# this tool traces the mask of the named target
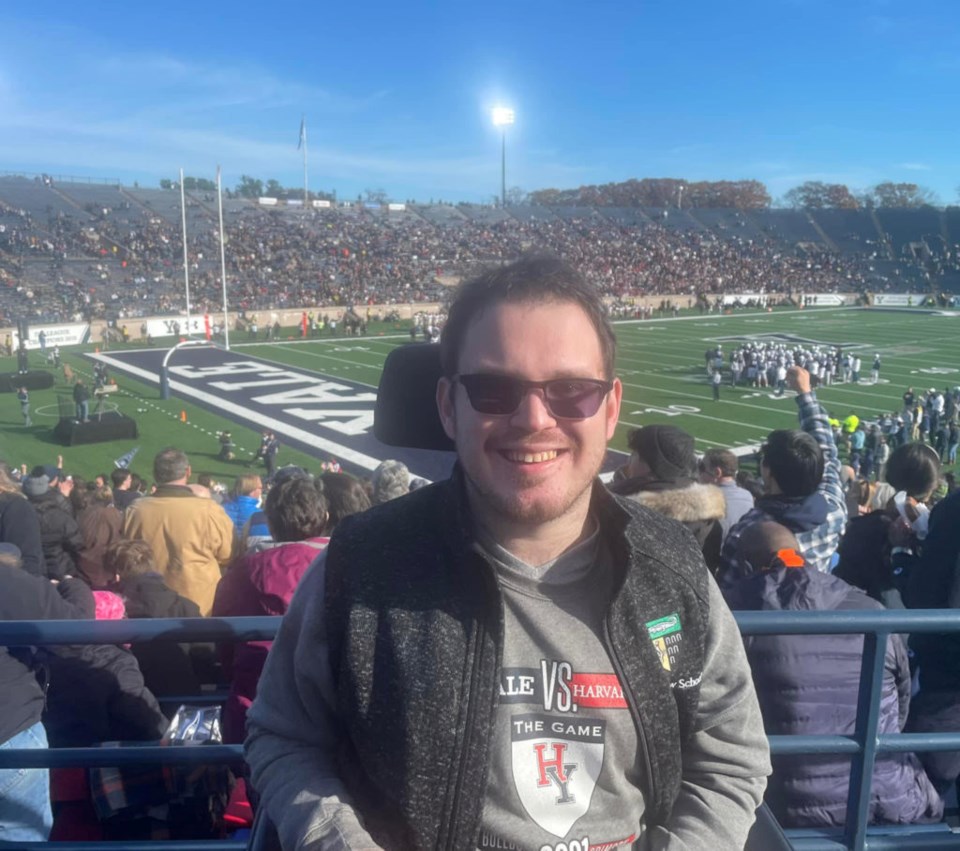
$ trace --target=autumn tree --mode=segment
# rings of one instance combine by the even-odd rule
[[[507,204],[510,206],[524,205],[528,203],[529,197],[527,193],[519,186],[513,186],[507,190],[506,197]]]
[[[205,191],[216,191],[216,185],[215,181],[205,178],[190,177],[186,176],[184,179],[184,189],[188,190]]]
[[[382,205],[388,203],[388,194],[383,188],[369,188],[364,191],[364,201],[367,203]]]
[[[248,198],[258,198],[264,195],[264,188],[263,181],[246,175],[242,175],[235,191],[238,196]]]
[[[600,185],[584,186],[570,190],[544,189],[531,192],[529,196],[531,203],[549,205],[644,207],[720,207],[744,209],[763,209],[770,206],[770,196],[764,184],[754,180],[730,181],[704,181],[692,183],[683,179],[671,178],[644,178]]]
[[[914,209],[926,206],[934,206],[938,200],[934,192],[928,188],[912,183],[902,183],[884,182],[871,187],[866,194],[873,206],[883,208],[909,208]]]
[[[846,185],[825,183],[820,181],[807,181],[790,190],[785,194],[784,199],[789,206],[797,208],[814,209],[856,209],[861,205],[856,197]]]

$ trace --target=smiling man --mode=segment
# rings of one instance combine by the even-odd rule
[[[696,541],[680,524],[607,493],[596,477],[618,421],[623,387],[614,374],[615,338],[598,295],[574,270],[555,258],[532,257],[483,275],[458,289],[441,340],[444,375],[437,386],[437,410],[460,460],[451,478],[346,520],[305,577],[277,636],[249,715],[247,754],[254,781],[287,849],[437,848],[555,848],[734,849],[743,846],[770,769],[766,740],[739,632],[706,568]]]

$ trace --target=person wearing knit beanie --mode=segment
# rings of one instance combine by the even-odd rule
[[[632,474],[663,481],[675,481],[679,479],[693,479],[696,474],[696,457],[694,449],[694,437],[677,427],[668,425],[649,425],[631,431],[628,435],[628,444],[633,452],[631,463],[636,471]]]
[[[633,452],[620,477],[610,485],[610,491],[624,496],[652,510],[681,522],[694,534],[700,544],[707,566],[713,571],[718,567],[723,534],[722,521],[726,513],[726,503],[722,491],[713,484],[703,484],[697,481],[697,462],[694,438],[682,429],[668,425],[653,424],[629,431],[627,443]]]

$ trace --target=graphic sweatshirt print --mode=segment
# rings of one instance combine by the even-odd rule
[[[596,534],[552,562],[535,568],[523,563],[489,539],[479,538],[482,551],[494,566],[503,597],[505,634],[499,703],[479,848],[583,851],[631,846],[639,839],[644,811],[642,758],[637,731],[602,638],[604,617],[612,592],[612,570],[602,568],[608,559]]]

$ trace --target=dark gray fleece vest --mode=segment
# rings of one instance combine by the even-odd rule
[[[340,771],[373,838],[386,849],[475,850],[484,802],[491,730],[497,705],[503,634],[501,599],[492,567],[472,548],[460,476],[343,520],[333,537],[327,554],[326,613],[332,671],[345,734],[339,750]],[[682,525],[630,502],[613,497],[598,482],[591,507],[620,571],[606,619],[606,640],[650,764],[645,794],[649,824],[666,822],[680,787],[682,745],[690,733],[698,702],[708,610],[708,576],[697,542]],[[683,637],[672,631],[669,666],[664,660],[663,614],[676,615]]]

